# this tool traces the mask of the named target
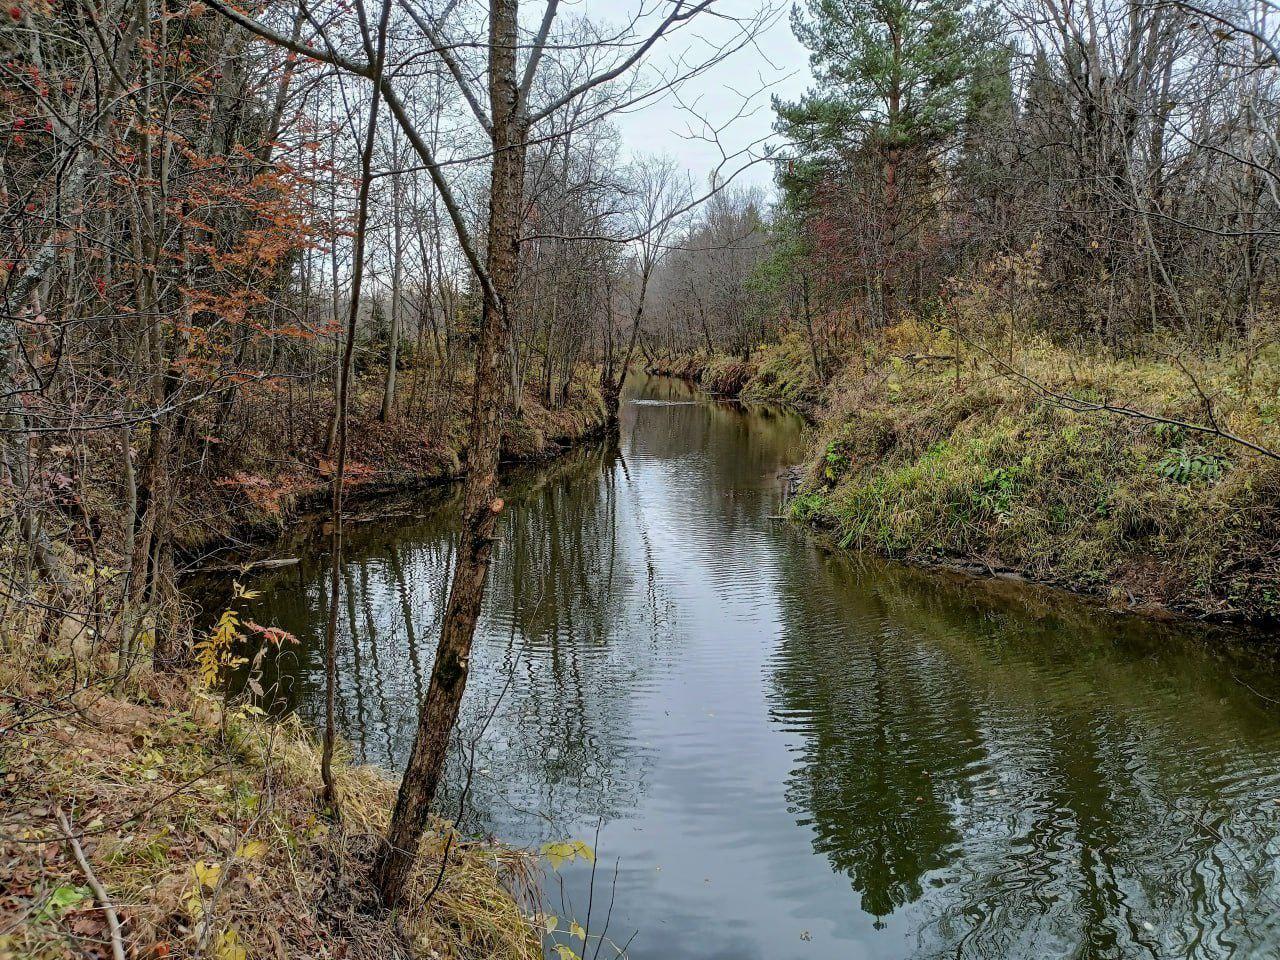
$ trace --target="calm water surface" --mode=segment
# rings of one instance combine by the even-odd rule
[[[790,416],[715,403],[667,380],[637,384],[616,446],[583,451],[512,479],[459,742],[478,742],[467,826],[528,845],[575,837],[597,844],[600,860],[590,928],[599,933],[610,898],[615,899],[608,932],[635,960],[962,957],[1243,957],[1280,955],[1280,710],[1276,670],[1257,653],[1243,653],[1027,590],[1002,598],[989,587],[829,554],[776,517],[784,494],[778,470],[802,459],[802,425]],[[350,527],[343,570],[340,726],[362,758],[398,771],[408,753],[447,590],[456,502],[445,492],[379,509],[382,518]],[[327,556],[318,540],[298,566],[262,577],[253,618],[294,631],[303,641],[278,678],[289,705],[311,719],[321,716]],[[547,889],[548,909],[586,922],[589,872],[577,864]],[[442,810],[456,810],[461,757]]]

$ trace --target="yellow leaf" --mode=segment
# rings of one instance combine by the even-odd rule
[[[239,581],[234,581],[233,586],[234,595],[236,598],[251,599],[255,599],[261,595],[261,591],[248,589],[243,586]]]
[[[571,858],[572,854],[567,843],[548,843],[543,845],[542,850],[543,854],[547,857],[553,871],[558,870],[560,865],[566,860]]]
[[[543,845],[542,852],[548,859],[553,871],[558,870],[562,863],[581,858],[589,862],[594,862],[595,856],[591,846],[580,840],[569,840],[567,841],[547,843]]]
[[[558,925],[559,918],[555,915],[547,914],[544,918],[544,922],[548,933],[554,932]]]
[[[584,941],[585,944],[586,933],[585,929],[575,921],[570,924],[570,935]]]
[[[216,886],[221,874],[221,865],[210,861],[198,861],[193,864],[193,872],[199,884],[204,888],[211,889]]]
[[[234,929],[225,930],[219,939],[216,954],[218,960],[247,960],[248,956],[246,949],[242,945],[239,937]]]
[[[581,960],[573,949],[564,944],[558,944],[553,948],[561,960]]]
[[[236,856],[245,859],[257,859],[263,856],[268,850],[268,845],[265,841],[257,840],[252,840],[240,846],[236,851]]]

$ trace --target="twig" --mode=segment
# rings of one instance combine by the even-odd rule
[[[74,855],[105,915],[110,933],[114,960],[126,960],[119,919],[105,890],[90,866],[82,848],[75,836],[65,815],[59,807],[56,815],[66,840],[70,845]]]
[[[1179,355],[1171,355],[1170,359],[1175,363],[1191,383],[1199,396],[1203,405],[1206,417],[1211,427],[1216,431],[1221,432],[1214,410],[1213,404],[1198,380],[1187,367]]]
[[[264,559],[241,564],[224,564],[197,568],[194,572],[202,574],[221,573],[238,573],[243,574],[254,570],[273,569],[300,564],[300,559],[296,557],[284,557]]]

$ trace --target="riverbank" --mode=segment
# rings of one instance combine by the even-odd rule
[[[455,958],[541,958],[540,939],[531,919],[533,865],[525,854],[495,846],[452,841],[446,870],[440,868],[450,825],[441,823],[425,838],[409,901],[396,922],[376,905],[367,876],[373,840],[384,830],[397,786],[380,771],[341,760],[334,766],[341,817],[330,817],[318,803],[318,747],[297,722],[267,723],[246,702],[226,708],[186,675],[162,675],[123,666],[119,657],[88,633],[72,637],[65,628],[56,644],[38,642],[22,617],[6,618],[0,658],[0,805],[4,810],[0,858],[0,956],[30,958],[77,956],[111,957],[114,943],[128,958],[205,957],[230,960],[264,957],[383,958],[410,954]]]
[[[754,352],[749,360],[684,356],[652,365],[653,372],[688,378],[714,393],[759,402],[784,403],[803,412],[816,426],[803,482],[791,508],[792,517],[826,531],[841,548],[872,551],[909,563],[1049,584],[1139,612],[1261,623],[1274,622],[1280,611],[1280,464],[1229,441],[1177,426],[1100,411],[1076,412],[1049,394],[1133,409],[1186,423],[1217,424],[1222,430],[1280,450],[1280,344],[1216,357],[1152,356],[1120,360],[1074,353],[1035,337],[1026,337],[1009,358],[1007,343],[989,352],[922,324],[905,321],[847,363],[823,390],[798,336]]]
[[[759,348],[746,359],[705,353],[681,354],[652,360],[646,368],[647,373],[674,377],[692,382],[716,396],[758,403],[786,406],[812,419],[820,409],[822,386],[817,377],[805,343],[799,335],[791,334],[779,342]]]
[[[328,421],[323,405],[280,424],[268,399],[259,399],[248,417],[251,424],[265,424],[246,430],[246,442],[233,450],[217,450],[214,468],[195,478],[179,501],[174,545],[187,557],[201,558],[216,551],[278,536],[298,514],[327,506],[335,463],[325,452]],[[461,377],[409,405],[410,411],[384,423],[376,417],[378,383],[356,379],[349,419],[346,485],[349,497],[409,491],[462,478],[470,410],[470,381]],[[532,462],[554,457],[571,447],[602,435],[609,425],[594,371],[583,367],[566,389],[559,406],[548,407],[531,391],[526,391],[518,410],[503,420],[502,455],[504,463]]]
[[[831,386],[800,493],[791,507],[794,517],[826,529],[845,548],[868,549],[913,562],[1017,576],[1085,593],[1126,608],[1250,622],[1272,622],[1280,611],[1280,464],[1223,439],[1179,427],[1100,411],[1077,413],[1045,393],[1133,409],[1186,423],[1209,423],[1274,449],[1280,448],[1280,348],[1275,343],[1251,356],[1111,359],[1071,353],[1044,341],[1027,337],[1009,358],[961,346],[958,365],[953,338],[920,325],[894,327],[873,353],[844,369]]]

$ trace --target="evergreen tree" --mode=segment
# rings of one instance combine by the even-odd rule
[[[893,315],[898,292],[898,276],[918,233],[921,217],[907,214],[929,198],[938,154],[964,118],[970,81],[984,48],[978,27],[979,15],[965,0],[809,0],[792,10],[792,30],[809,51],[817,86],[796,102],[775,101],[779,130],[792,140],[799,158],[780,179],[793,204],[802,205],[820,191],[813,180],[828,181],[839,168],[855,167],[853,178],[864,190],[860,200],[877,214],[864,243],[876,253],[876,270],[868,285],[878,287],[882,320]]]
[[[807,0],[805,7],[792,9],[792,24],[795,35],[808,50],[817,86],[796,103],[776,103],[782,127],[804,151],[829,154],[869,145],[888,150],[935,144],[954,131],[963,113],[969,81],[982,46],[976,28],[976,15],[963,0]]]

